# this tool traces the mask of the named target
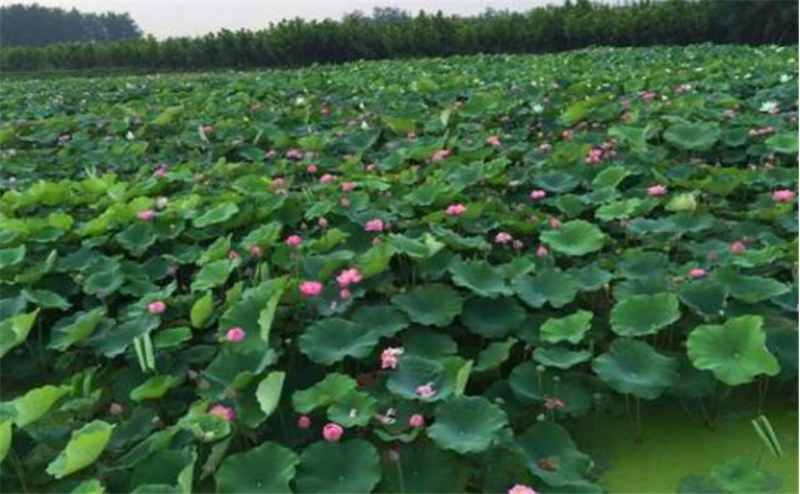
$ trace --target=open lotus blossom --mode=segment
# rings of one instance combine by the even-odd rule
[[[156,215],[156,212],[153,210],[144,210],[138,212],[137,215],[138,218],[144,221],[149,221],[153,219]]]
[[[149,313],[153,315],[161,314],[166,310],[166,306],[164,302],[159,300],[148,304],[147,308]]]
[[[344,434],[344,430],[341,425],[332,422],[325,425],[322,432],[325,441],[330,442],[338,442]]]
[[[307,298],[319,296],[323,290],[323,284],[318,281],[311,281],[307,280],[300,283],[299,289],[303,297]]]
[[[706,270],[701,268],[694,268],[689,271],[689,275],[690,277],[695,279],[704,278],[707,274]]]
[[[390,347],[384,349],[381,353],[380,357],[381,361],[381,369],[395,369],[398,363],[400,356],[404,353],[404,349],[400,347]]]
[[[432,383],[426,383],[428,384],[421,385],[416,388],[415,393],[419,396],[424,398],[428,398],[433,396],[437,393]]]
[[[346,182],[341,184],[341,189],[345,192],[349,192],[354,191],[357,185],[355,182]]]
[[[245,337],[246,333],[243,328],[239,327],[232,327],[227,331],[226,336],[226,340],[230,342],[238,342],[242,341]]]
[[[362,282],[362,274],[357,267],[344,270],[336,277],[337,282],[341,288],[346,288],[352,284],[356,284]]]
[[[501,232],[496,235],[494,240],[496,244],[505,245],[513,241],[513,239],[512,235],[506,232]]]
[[[533,488],[522,484],[518,484],[509,489],[508,494],[539,494]]]
[[[209,409],[208,413],[219,417],[223,419],[228,422],[232,422],[236,420],[236,413],[234,409],[220,404],[216,404]]]
[[[777,202],[790,202],[794,200],[795,196],[795,191],[788,189],[783,189],[772,192],[772,196],[773,200]]]
[[[447,158],[451,156],[451,152],[448,150],[437,150],[432,156],[432,160],[435,161],[439,161]]]
[[[585,159],[585,163],[590,164],[597,164],[603,161],[604,157],[604,153],[603,149],[597,148],[592,148],[588,153]]]
[[[776,114],[780,112],[779,104],[775,101],[766,101],[762,103],[759,109],[760,112],[772,114]]]
[[[319,183],[322,184],[328,184],[336,180],[336,176],[332,174],[325,174],[320,178]]]
[[[657,95],[655,92],[651,91],[645,91],[641,93],[640,94],[642,99],[646,101],[651,101],[655,99]]]
[[[425,420],[423,415],[419,414],[413,414],[409,419],[409,425],[414,428],[423,428],[425,425]]]
[[[501,141],[499,136],[496,136],[492,135],[494,136],[490,136],[486,139],[486,143],[491,146],[496,147],[502,146],[501,145]]]
[[[463,214],[467,211],[467,207],[462,204],[454,204],[449,206],[446,210],[446,215],[453,217],[459,216]]]
[[[657,184],[652,186],[648,187],[648,195],[652,197],[659,197],[663,196],[667,194],[668,189],[666,185]]]
[[[382,232],[384,229],[384,222],[380,219],[373,219],[366,222],[365,227],[365,231],[370,232]]]
[[[288,237],[287,237],[285,241],[286,245],[292,248],[296,248],[300,247],[303,241],[302,237],[298,235],[292,235]]]
[[[732,254],[740,254],[744,253],[747,249],[747,247],[744,241],[740,240],[736,240],[730,244],[729,248]]]
[[[305,156],[304,155],[303,151],[295,148],[290,148],[292,149],[287,150],[285,154],[285,157],[289,159],[299,160],[303,158]]]
[[[544,190],[538,189],[531,192],[530,197],[533,200],[539,200],[543,199],[547,196],[547,192]]]

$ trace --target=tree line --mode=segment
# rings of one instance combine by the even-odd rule
[[[98,69],[191,70],[195,69],[302,66],[314,63],[335,63],[355,60],[439,56],[479,53],[528,53],[564,51],[593,45],[618,46],[678,45],[704,42],[748,44],[796,44],[798,35],[798,3],[775,0],[673,0],[628,2],[621,4],[593,3],[588,0],[579,0],[558,6],[548,5],[521,12],[487,10],[481,15],[470,17],[420,13],[416,15],[393,8],[375,9],[371,15],[355,12],[337,20],[285,20],[258,31],[222,31],[195,38],[181,37],[158,41],[152,37],[101,43],[71,43],[40,47],[0,47],[0,69],[7,71],[74,70]]]
[[[30,5],[14,4],[0,7],[0,47],[34,46],[39,47],[57,43],[80,42],[90,42],[97,43],[121,40],[134,40],[142,37],[142,32],[128,13],[114,13],[110,12],[101,14],[82,13],[75,9],[69,11],[59,8],[48,8],[36,4]]]

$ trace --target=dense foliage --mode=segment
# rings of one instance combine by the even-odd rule
[[[133,19],[126,13],[116,13],[110,12],[102,14],[82,13],[75,9],[69,11],[58,8],[50,8],[37,5],[12,4],[0,6],[0,46],[6,47],[25,46],[39,47],[58,43],[81,42],[88,42],[92,43],[136,39],[141,36],[141,32]]]
[[[462,57],[401,62],[367,62],[264,74],[251,73],[14,81],[5,85],[0,107],[2,158],[0,189],[1,360],[0,479],[7,492],[509,492],[600,492],[601,468],[569,434],[573,423],[603,414],[631,414],[633,434],[645,427],[650,407],[681,403],[689,415],[713,423],[721,413],[754,418],[769,391],[783,407],[797,394],[797,64],[794,49],[695,46],[682,48],[588,50],[559,55]],[[708,492],[765,492],[768,477],[744,460],[734,459],[687,487]],[[780,451],[766,419],[754,422],[774,452]]]
[[[333,63],[357,60],[486,53],[529,53],[563,51],[592,45],[623,46],[680,45],[705,42],[762,44],[769,43],[796,43],[798,34],[798,3],[774,0],[710,1],[669,0],[624,4],[592,3],[587,0],[539,7],[523,13],[489,11],[477,17],[433,15],[420,12],[416,17],[396,9],[376,9],[372,16],[350,14],[340,21],[286,20],[260,31],[224,31],[195,38],[174,38],[158,41],[151,37],[132,42],[60,45],[41,49],[16,48],[0,50],[0,68],[7,71],[29,71],[63,69],[81,70],[102,68],[155,69],[188,69],[301,66],[317,63]]]

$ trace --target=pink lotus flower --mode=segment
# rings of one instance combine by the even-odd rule
[[[276,157],[277,156],[277,152],[274,150],[266,150],[264,154],[264,159],[266,160],[270,160]]]
[[[400,356],[404,353],[404,349],[399,347],[390,347],[383,350],[380,357],[381,361],[381,369],[395,369],[398,363]]]
[[[159,300],[148,304],[148,312],[153,315],[161,314],[165,311],[166,307],[165,303]]]
[[[704,278],[707,274],[706,270],[701,268],[694,268],[689,271],[689,276],[694,279]]]
[[[496,147],[502,146],[501,145],[501,141],[499,137],[500,136],[496,136],[492,135],[494,136],[490,136],[486,139],[486,143],[491,146]]]
[[[246,332],[240,327],[233,327],[228,330],[226,334],[226,339],[230,342],[239,342],[243,340],[246,336]]]
[[[445,159],[451,156],[451,152],[448,150],[437,150],[432,156],[432,160],[435,161],[440,161]]]
[[[552,229],[560,229],[562,225],[562,224],[561,220],[555,217],[550,217],[549,220],[549,224]]]
[[[740,240],[737,240],[731,243],[729,248],[732,254],[740,254],[744,253],[747,249],[746,243]]]
[[[285,157],[289,159],[299,160],[303,158],[305,156],[304,155],[303,151],[295,148],[290,148],[292,149],[287,150],[285,154]]]
[[[323,438],[328,442],[338,442],[341,438],[344,433],[344,429],[339,424],[333,423],[329,423],[324,426],[323,431]]]
[[[509,489],[508,494],[539,494],[534,489],[526,485],[518,484]]]
[[[542,258],[546,257],[549,253],[548,249],[543,245],[539,245],[537,248],[536,252],[536,256],[540,258]]]
[[[285,179],[284,179],[280,177],[275,177],[272,181],[271,185],[273,189],[280,189],[284,188],[286,184]]]
[[[668,190],[667,186],[659,184],[648,187],[648,194],[652,197],[660,197],[666,195]]]
[[[208,413],[219,417],[223,419],[228,422],[232,422],[236,420],[236,413],[234,409],[220,404],[218,404],[211,407]]]
[[[163,166],[159,166],[153,173],[153,177],[156,178],[162,178],[165,176],[166,172],[166,168]]]
[[[406,135],[407,139],[411,140],[415,140],[417,138],[417,134],[416,132],[412,130],[413,131],[408,131]]]
[[[292,248],[296,248],[300,247],[303,241],[302,237],[298,235],[292,235],[288,237],[287,237],[285,241],[286,245]]]
[[[336,180],[336,176],[332,174],[325,174],[320,178],[319,183],[324,185],[332,182]]]
[[[344,288],[340,290],[339,295],[341,299],[346,300],[347,300],[352,297],[352,293],[349,289],[345,288]]]
[[[316,174],[318,170],[317,166],[312,164],[313,165],[308,165],[306,168],[306,172],[310,174]]]
[[[365,231],[370,232],[382,232],[384,228],[384,222],[380,219],[373,219],[368,221],[365,225]]]
[[[297,424],[298,428],[305,430],[309,429],[310,428],[312,423],[311,419],[307,416],[306,415],[302,415],[297,419]]]
[[[409,424],[411,427],[419,429],[419,428],[423,428],[425,425],[425,420],[423,415],[419,414],[413,414],[409,419]]]
[[[323,284],[318,281],[307,281],[300,282],[299,288],[302,295],[304,298],[316,297],[320,295],[323,289]]]
[[[585,159],[585,163],[590,164],[597,164],[603,161],[604,157],[604,151],[599,148],[594,148],[590,150]]]
[[[533,200],[540,200],[546,197],[548,193],[544,190],[538,189],[531,192],[530,197]]]
[[[573,138],[574,134],[575,133],[571,130],[566,130],[562,132],[562,135],[563,139],[568,140]]]
[[[341,184],[341,187],[344,192],[350,192],[356,189],[357,184],[353,182],[346,182]]]
[[[249,248],[249,252],[252,258],[259,258],[263,256],[263,250],[260,246],[256,245],[254,245]]]
[[[152,210],[142,210],[144,211],[139,211],[137,214],[138,218],[144,221],[149,221],[153,219],[156,215],[156,212]]]
[[[513,239],[512,235],[506,232],[501,232],[496,235],[494,240],[496,244],[505,245],[513,241]]]
[[[202,128],[202,132],[205,134],[213,133],[215,130],[214,126],[210,125],[203,125]]]
[[[341,288],[346,288],[352,284],[356,284],[362,282],[362,275],[359,269],[357,267],[344,270],[336,277],[337,282]]]
[[[415,393],[419,396],[425,398],[429,398],[435,395],[436,391],[432,383],[426,383],[428,384],[421,385],[416,388]]]
[[[650,91],[646,91],[640,94],[643,100],[648,101],[652,101],[658,95],[654,92]]]
[[[449,206],[446,210],[446,215],[453,217],[461,216],[463,214],[467,211],[467,207],[462,204],[454,204]]]
[[[795,191],[788,189],[778,190],[773,192],[772,197],[774,201],[779,202],[790,202],[794,200],[795,196]]]
[[[560,410],[564,409],[566,405],[561,399],[553,397],[545,397],[545,408],[548,410]]]

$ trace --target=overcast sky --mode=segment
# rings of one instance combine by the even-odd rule
[[[563,3],[563,0],[352,0],[345,1],[327,0],[77,0],[40,0],[36,1],[0,0],[1,4],[20,3],[36,3],[69,9],[73,7],[86,12],[129,12],[145,33],[161,38],[172,36],[197,35],[222,29],[258,29],[286,18],[300,17],[308,19],[340,18],[344,14],[358,9],[368,14],[375,6],[389,6],[402,8],[415,13],[420,10],[435,12],[440,9],[446,14],[472,15],[482,12],[488,7],[521,11],[527,10],[535,6],[550,3]]]

